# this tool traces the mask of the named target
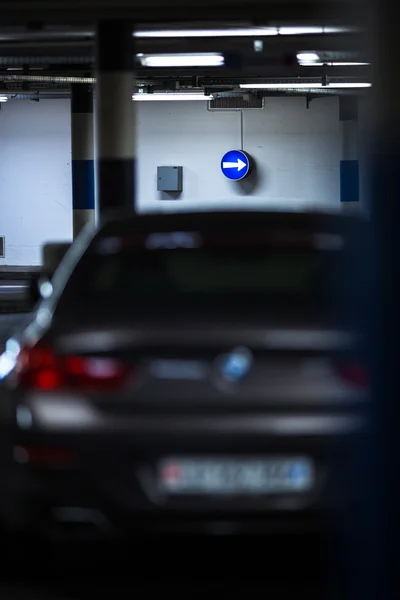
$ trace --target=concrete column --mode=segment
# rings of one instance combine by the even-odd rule
[[[95,189],[94,166],[94,141],[93,118],[93,93],[91,85],[79,84],[73,84],[71,92],[71,133],[72,167],[73,217],[73,233],[74,239],[86,224],[95,224]]]
[[[134,181],[135,159],[134,144],[135,138],[133,91],[133,60],[134,52],[132,31],[134,26],[130,22],[117,20],[100,22],[97,27],[97,77],[95,122],[96,126],[97,191],[100,215],[117,210],[134,211]]]
[[[346,205],[354,205],[359,203],[359,171],[358,148],[358,105],[357,98],[349,96],[339,97],[339,115],[342,131],[342,152],[340,164],[340,201]]]

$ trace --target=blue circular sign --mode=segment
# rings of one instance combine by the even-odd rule
[[[221,170],[225,177],[233,181],[238,181],[244,179],[249,174],[251,167],[251,158],[247,153],[241,150],[233,150],[226,153],[221,160]]]

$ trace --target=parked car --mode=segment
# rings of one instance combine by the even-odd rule
[[[10,527],[26,530],[81,524],[100,532],[129,527],[168,530],[212,530],[217,523],[228,523],[237,531],[318,527],[322,520],[351,505],[352,500],[345,483],[350,449],[349,443],[364,431],[368,380],[362,353],[362,322],[358,319],[360,291],[366,280],[357,257],[367,225],[360,218],[337,214],[232,213],[134,216],[106,221],[95,233],[85,232],[69,248],[51,280],[44,277],[39,281],[41,299],[29,326],[9,340],[0,361],[1,385],[1,516]],[[357,283],[352,275],[357,264]]]

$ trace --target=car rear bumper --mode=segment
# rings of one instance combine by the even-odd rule
[[[288,510],[283,507],[274,509],[260,502],[256,508],[238,502],[222,505],[214,500],[190,505],[169,504],[164,506],[155,505],[138,489],[134,495],[129,494],[125,496],[122,487],[111,490],[110,483],[98,487],[92,478],[83,483],[84,473],[75,473],[73,478],[59,474],[50,480],[37,474],[27,477],[25,473],[22,481],[5,495],[1,504],[2,515],[11,531],[47,532],[65,537],[92,537],[113,536],[131,531],[144,535],[148,533],[165,535],[190,534],[223,536],[228,535],[251,535],[274,534],[283,535],[328,534],[333,532],[344,515],[351,514],[352,504],[341,498],[340,502],[328,502],[321,498],[297,510]]]
[[[189,407],[177,409],[139,408],[135,411],[129,405],[123,412],[113,407],[101,407],[83,396],[63,394],[41,394],[24,396],[16,411],[17,426],[22,430],[47,434],[62,434],[112,435],[116,433],[123,435],[134,435],[140,439],[144,437],[207,436],[223,436],[262,435],[272,437],[295,437],[346,436],[364,429],[365,421],[362,409],[365,399],[352,406],[354,410],[342,406],[342,410],[332,402],[330,406],[309,410],[288,408],[280,410],[276,407],[252,409],[247,407],[232,409],[227,406],[213,406],[199,412]]]
[[[365,430],[366,424],[361,414],[277,414],[217,415],[210,417],[137,416],[113,421],[116,427],[78,427],[64,425],[64,429],[37,426],[24,430],[14,425],[3,437],[9,461],[3,471],[4,493],[0,503],[0,508],[7,521],[17,527],[86,523],[89,528],[107,531],[111,528],[153,529],[166,532],[205,531],[209,533],[302,532],[329,525],[338,513],[351,509],[351,456]],[[169,496],[161,493],[157,483],[157,466],[162,459],[169,456],[256,457],[273,457],[279,455],[311,457],[316,467],[316,483],[311,491],[296,496],[274,495],[234,498]],[[33,459],[27,457],[31,448],[42,450]]]

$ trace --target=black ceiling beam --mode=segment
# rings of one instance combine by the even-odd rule
[[[288,52],[307,51],[352,51],[364,48],[364,34],[358,33],[342,33],[340,34],[288,35],[263,36],[251,37],[232,37],[226,38],[222,37],[206,38],[157,38],[147,39],[137,38],[136,43],[137,51],[144,53],[163,52],[167,53],[217,51],[241,49],[253,49],[254,39],[263,40],[264,52],[278,52],[284,50]]]
[[[348,52],[360,50],[365,47],[365,33],[336,33],[334,34],[294,35],[261,36],[253,37],[240,37],[168,38],[137,38],[135,42],[137,51],[145,54],[156,53],[205,52],[209,51],[222,52],[226,50],[244,49],[251,50],[255,39],[263,40],[264,52],[278,52],[284,49],[289,52],[306,51],[337,51]],[[85,53],[90,49],[94,52],[94,38],[85,39],[73,37],[61,39],[45,40],[36,39],[30,40],[6,40],[0,34],[0,54],[10,55],[21,52],[36,55],[54,53],[59,54],[68,49],[72,51]]]
[[[291,67],[267,66],[263,68],[249,65],[239,70],[219,68],[145,68],[138,65],[136,71],[138,77],[145,79],[174,77],[174,78],[195,76],[202,77],[227,78],[235,77],[242,80],[246,78],[259,79],[288,77],[286,78],[320,78],[325,74],[330,78],[347,78],[354,77],[369,81],[371,77],[371,67],[367,66],[349,67],[301,67],[297,65]],[[93,71],[93,66],[87,63],[77,64],[69,64],[65,63],[54,65],[44,64],[40,65],[46,70],[31,71],[31,74],[46,75],[80,75],[84,72]],[[2,72],[7,73],[8,64],[1,61]]]
[[[289,78],[320,78],[323,74],[327,74],[328,78],[333,78],[337,77],[342,78],[363,78],[368,82],[371,77],[371,68],[367,66],[359,67],[305,67],[295,66],[286,68],[274,66],[268,66],[262,69],[258,67],[247,66],[239,71],[225,68],[200,68],[194,69],[180,68],[163,69],[153,68],[137,68],[137,74],[139,78],[166,77],[190,77],[197,76],[202,77],[225,78],[230,78],[234,77],[241,80],[248,78],[264,80],[267,78],[280,78],[284,77]]]

